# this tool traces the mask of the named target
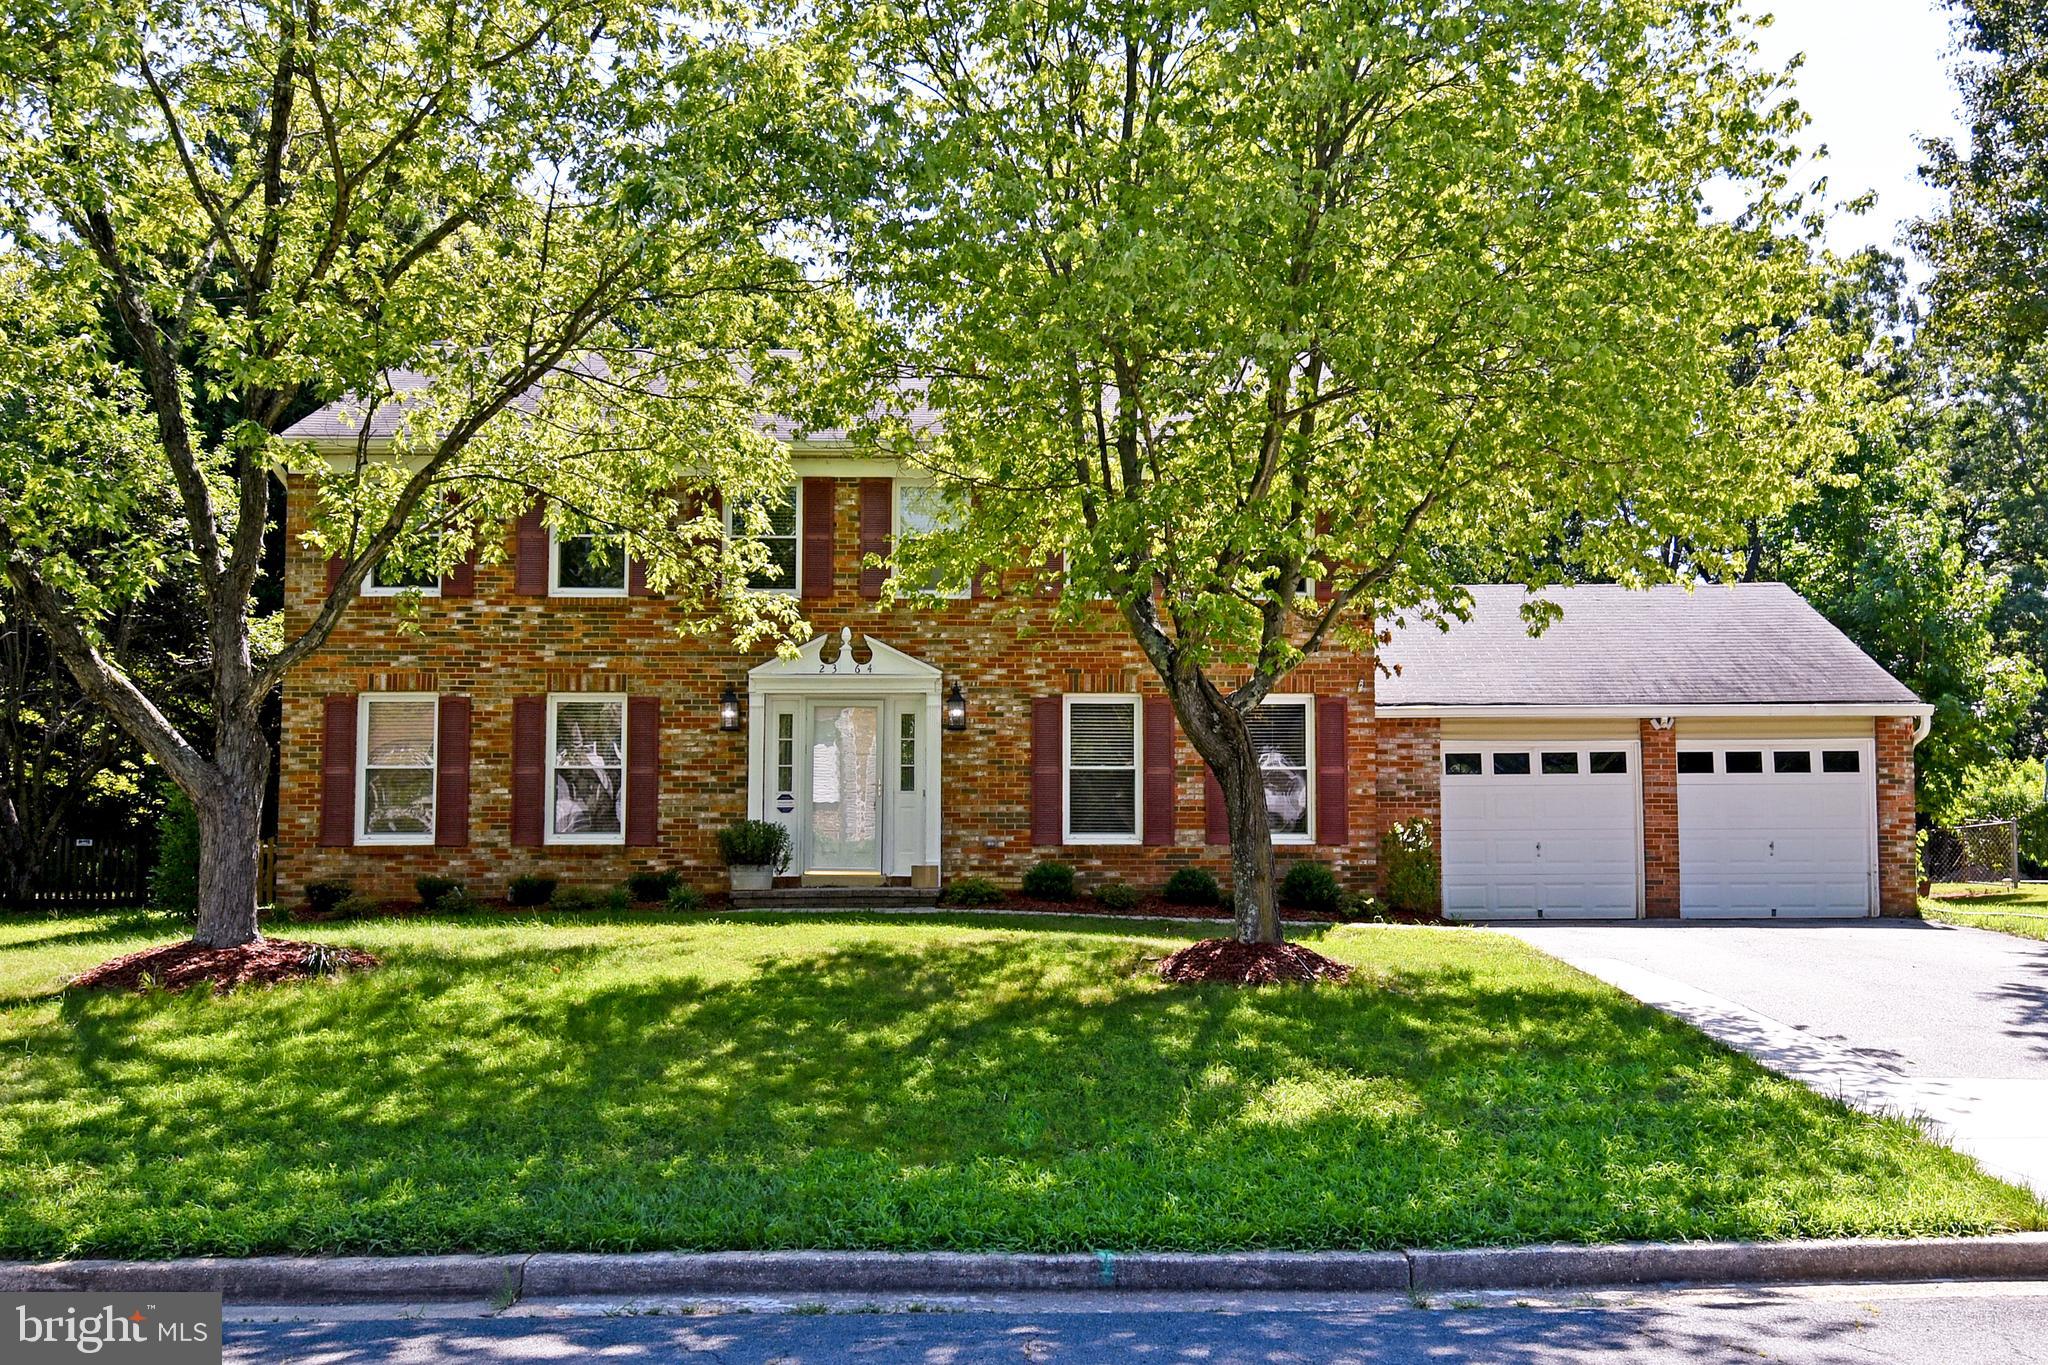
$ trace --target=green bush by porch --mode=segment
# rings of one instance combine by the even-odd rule
[[[1252,990],[1168,988],[1147,964],[1196,933],[1080,920],[741,916],[709,921],[641,912],[366,921],[290,932],[372,949],[390,965],[363,977],[231,996],[55,997],[66,974],[177,932],[164,918],[0,919],[0,1255],[789,1247],[994,1249],[1372,1247],[1655,1238],[1957,1233],[2048,1226],[2048,1210],[1901,1124],[1854,1115],[1507,938],[1480,931],[1351,926],[1311,936],[1320,950],[1361,968],[1350,987]]]

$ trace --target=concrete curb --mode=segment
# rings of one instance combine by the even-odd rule
[[[156,1262],[89,1260],[0,1264],[0,1291],[198,1290],[218,1292],[231,1302],[421,1301],[675,1294],[964,1293],[1113,1290],[1164,1292],[1433,1292],[1466,1289],[1581,1288],[1694,1283],[1872,1282],[1949,1279],[2048,1279],[2048,1232],[1981,1237],[1908,1240],[1849,1239],[1764,1243],[1658,1243],[1368,1252],[973,1254],[968,1253],[756,1252],[599,1254],[551,1253],[488,1256],[202,1258]]]

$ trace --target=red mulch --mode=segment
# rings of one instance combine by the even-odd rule
[[[381,965],[379,959],[365,951],[333,945],[280,939],[264,939],[231,948],[211,948],[188,941],[143,950],[104,962],[73,979],[70,986],[83,989],[142,990],[146,985],[173,991],[210,983],[217,994],[243,985],[266,985],[332,974],[341,970],[367,970]]]
[[[1158,972],[1167,981],[1185,984],[1209,982],[1248,985],[1289,983],[1312,984],[1319,981],[1344,982],[1350,977],[1353,968],[1294,943],[1245,943],[1229,937],[1200,940],[1164,958]]]

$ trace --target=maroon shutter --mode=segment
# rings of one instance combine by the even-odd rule
[[[627,589],[630,596],[643,597],[651,595],[647,580],[645,563],[641,558],[629,555],[627,569]]]
[[[515,522],[515,593],[524,596],[548,596],[550,581],[550,548],[548,531],[544,523],[542,505],[538,500]]]
[[[625,845],[637,847],[650,847],[659,844],[660,703],[658,697],[635,697],[628,699],[626,774]]]
[[[537,697],[518,697],[513,702],[511,837],[515,846],[538,846],[544,843],[544,817],[546,797],[545,753],[546,737],[545,699]]]
[[[1166,698],[1147,698],[1144,703],[1144,812],[1143,843],[1147,845],[1171,845],[1174,841],[1175,820],[1174,803],[1174,721],[1171,704]]]
[[[356,813],[357,696],[350,694],[329,694],[324,699],[322,755],[322,800],[319,843],[323,846],[346,846],[353,843]]]
[[[1208,769],[1205,762],[1204,781],[1205,805],[1205,842],[1211,845],[1228,845],[1230,841],[1227,811],[1223,792],[1213,770]]]
[[[464,847],[469,843],[469,792],[471,749],[471,702],[467,696],[444,695],[439,698],[435,828],[434,844],[447,847]]]
[[[1348,702],[1346,697],[1321,697],[1316,702],[1317,804],[1317,843],[1325,845],[1344,845],[1349,843],[1349,825]]]
[[[834,565],[834,508],[836,480],[828,477],[800,480],[802,561],[800,595],[805,598],[829,598],[833,589]]]
[[[1316,601],[1330,601],[1334,595],[1334,571],[1325,558],[1319,565],[1312,561],[1307,570],[1315,575],[1313,583],[1313,594]],[[1329,533],[1330,519],[1326,512],[1317,516],[1316,529],[1319,543]]]
[[[325,573],[325,591],[331,594],[339,584],[347,561],[341,556],[331,556],[326,560]]]
[[[1032,706],[1031,775],[1031,823],[1032,841],[1035,846],[1053,846],[1063,842],[1063,698],[1054,696],[1034,699]]]
[[[473,548],[462,561],[452,567],[441,579],[440,590],[443,597],[468,597],[474,595],[475,587],[476,552]]]
[[[859,533],[861,562],[859,588],[862,598],[878,599],[890,572],[886,565],[869,566],[865,561],[870,554],[886,558],[891,553],[893,524],[893,480],[885,478],[864,478],[859,481]]]
[[[1040,595],[1055,597],[1062,596],[1066,575],[1067,558],[1063,551],[1051,551],[1045,558],[1042,575],[1038,590]]]

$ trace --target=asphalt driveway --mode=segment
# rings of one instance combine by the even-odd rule
[[[1522,923],[1498,927],[1757,1058],[1768,1066],[1868,1112],[1917,1115],[1937,1139],[1975,1157],[1991,1172],[2048,1196],[2048,945],[1982,930],[1903,920],[1835,922],[1697,923],[1642,921],[1619,923]]]

